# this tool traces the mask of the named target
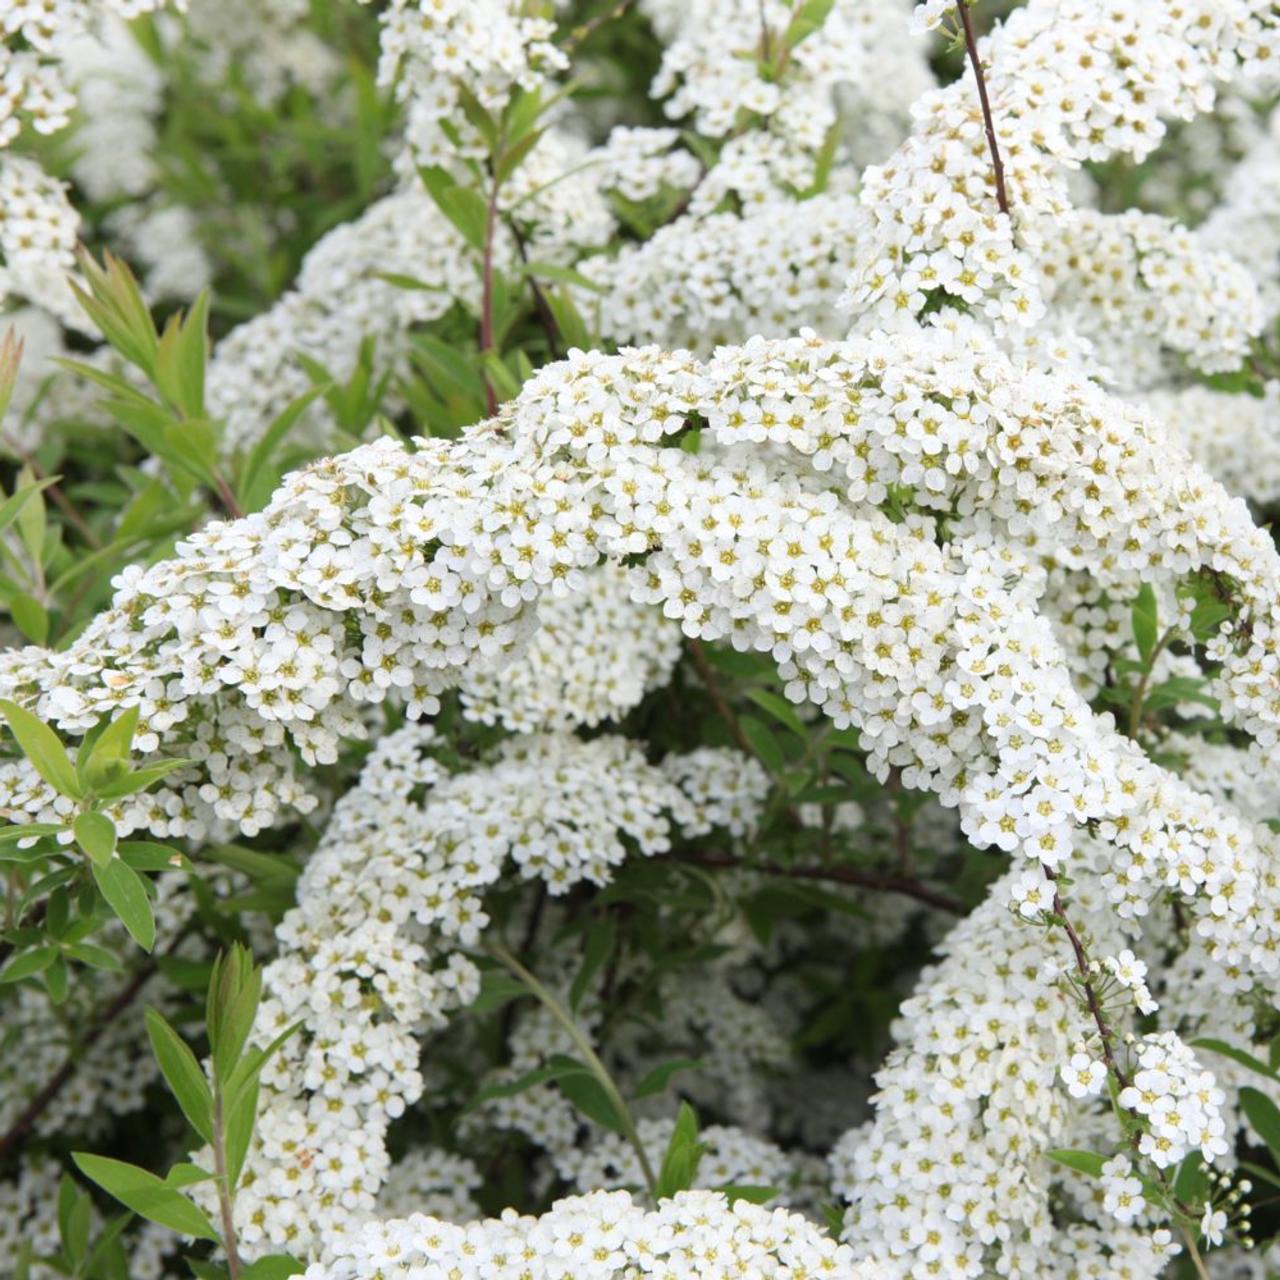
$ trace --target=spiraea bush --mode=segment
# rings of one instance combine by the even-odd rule
[[[1280,558],[1270,524],[1280,507],[1280,4],[1253,0],[0,0],[0,819],[0,1280],[1155,1280],[1271,1280],[1280,1274]]]

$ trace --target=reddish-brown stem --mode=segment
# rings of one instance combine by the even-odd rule
[[[957,7],[963,29],[968,58],[974,73],[995,180],[997,203],[1002,213],[1009,215],[1010,209],[1005,182],[1003,165],[996,136],[984,73],[979,56],[968,0],[957,0]]]
[[[214,484],[216,492],[222,504],[233,518],[240,519],[244,514],[226,480],[215,472],[214,477]]]

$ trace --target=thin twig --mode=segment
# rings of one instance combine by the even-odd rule
[[[1114,1033],[1108,1023],[1094,984],[1086,948],[1068,916],[1058,888],[1058,876],[1054,869],[1042,863],[1043,873],[1053,887],[1053,913],[1066,932],[1073,951],[1078,975],[1078,984],[1084,993],[1086,1005],[1098,1031],[1105,1065],[1122,1091],[1130,1086],[1129,1077],[1117,1060],[1113,1049]],[[1191,1210],[1178,1202],[1162,1170],[1155,1168],[1154,1173],[1156,1182],[1166,1194],[1188,1254],[1200,1280],[1211,1280],[1206,1265],[1184,1218],[1192,1216]],[[1138,1134],[1134,1131],[1130,1136],[1130,1144],[1138,1158],[1142,1158]]]
[[[86,1031],[67,1058],[55,1073],[31,1099],[18,1117],[0,1139],[0,1165],[30,1131],[38,1119],[74,1076],[81,1065],[85,1054],[116,1019],[130,1006],[157,968],[154,958],[144,962]]]
[[[631,6],[634,0],[618,0],[613,6],[573,29],[561,47],[566,54],[571,54],[597,30],[608,23],[621,18]]]
[[[47,486],[44,491],[55,504],[88,545],[95,550],[101,549],[102,543],[74,504],[56,482]],[[37,480],[47,479],[47,473],[34,456],[25,450],[6,432],[0,432],[0,436],[5,446],[30,469]]]
[[[563,344],[562,336],[553,311],[540,284],[532,274],[527,274],[540,322],[548,340],[550,353],[553,358],[560,354]],[[509,219],[509,225],[521,262],[527,268],[530,262],[526,241],[515,219]]]
[[[997,141],[984,73],[978,53],[976,39],[968,0],[957,0],[957,7],[963,28],[967,53],[975,78],[994,172],[997,202],[1001,212],[1008,215],[1010,211],[1004,176],[1004,169]]]
[[[611,1103],[624,1135],[635,1151],[647,1189],[655,1205],[658,1199],[657,1179],[628,1107],[611,1076],[590,1042],[567,1011],[543,983],[506,949],[495,943],[488,946],[489,952],[543,1004],[570,1038]]]
[[[837,883],[903,895],[952,914],[964,914],[966,907],[959,900],[929,886],[913,877],[889,871],[840,865],[824,866],[787,866],[775,862],[750,860],[727,854],[680,853],[671,859],[714,868],[739,868],[783,877]]]

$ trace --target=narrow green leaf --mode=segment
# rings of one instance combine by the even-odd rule
[[[183,1235],[216,1242],[219,1237],[204,1212],[178,1191],[147,1171],[124,1162],[83,1152],[74,1152],[71,1157],[83,1174],[138,1215]]]
[[[1272,1100],[1257,1089],[1246,1086],[1240,1089],[1239,1095],[1242,1108],[1252,1128],[1267,1146],[1275,1160],[1280,1164],[1280,1110]]]
[[[12,958],[0,973],[0,984],[12,983],[43,972],[59,957],[59,951],[56,946],[46,945],[21,952]]]
[[[190,1124],[205,1142],[213,1142],[212,1108],[213,1097],[203,1071],[189,1046],[159,1013],[149,1007],[145,1015],[148,1035],[156,1058],[166,1082]]]
[[[1280,1083],[1280,1071],[1274,1069],[1248,1053],[1218,1039],[1212,1038],[1201,1038],[1192,1042],[1192,1047],[1205,1049],[1229,1058],[1241,1065],[1267,1078]]]
[[[240,1280],[288,1280],[288,1277],[302,1273],[305,1269],[300,1262],[288,1255],[274,1255],[258,1259],[240,1270]]]
[[[1046,1152],[1049,1158],[1067,1167],[1092,1177],[1100,1177],[1105,1159],[1100,1155],[1083,1150],[1067,1149],[1056,1149]]]
[[[60,794],[76,799],[82,798],[82,793],[73,766],[56,734],[35,715],[11,701],[0,698],[0,714],[4,715],[16,741],[26,757],[44,780]]]
[[[1158,625],[1157,608],[1154,590],[1150,584],[1144,583],[1135,600],[1132,610],[1132,629],[1139,653],[1144,665],[1149,664],[1158,641]]]
[[[119,857],[111,859],[105,866],[92,865],[93,876],[103,896],[138,945],[148,952],[152,949],[155,939],[155,923],[148,895],[141,877]]]
[[[678,1058],[662,1063],[650,1070],[639,1082],[632,1093],[633,1098],[638,1100],[664,1091],[674,1076],[681,1071],[700,1070],[704,1064],[701,1059]]]

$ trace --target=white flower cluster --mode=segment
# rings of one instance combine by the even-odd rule
[[[483,1177],[473,1162],[465,1157],[430,1147],[415,1147],[393,1165],[378,1195],[377,1214],[384,1218],[401,1218],[419,1213],[453,1222],[467,1221],[479,1216],[480,1211],[473,1197],[483,1184]]]
[[[1268,121],[1266,130],[1224,180],[1221,200],[1209,213],[1198,233],[1206,243],[1228,252],[1238,252],[1247,247],[1248,259],[1262,290],[1268,319],[1272,321],[1280,310],[1280,111],[1274,111]]]
[[[879,1258],[894,1277],[915,1277],[922,1266],[939,1275],[1016,1274],[1067,1278],[1108,1275],[1158,1276],[1172,1249],[1167,1230],[1150,1233],[1089,1224],[1055,1231],[1050,1206],[1051,1180],[1064,1172],[1043,1155],[1049,1148],[1087,1145],[1075,1133],[1089,1127],[1089,1113],[1071,1108],[1055,1081],[1060,1072],[1075,1098],[1094,1096],[1103,1083],[1103,1065],[1071,1050],[1092,1027],[1059,978],[1064,941],[1050,931],[1008,924],[1002,900],[1012,875],[944,940],[942,963],[924,972],[915,994],[902,1005],[895,1035],[899,1043],[877,1075],[876,1119],[842,1138],[831,1158],[837,1189],[851,1203],[844,1235],[860,1256]],[[1097,939],[1117,935],[1091,866],[1096,853],[1072,863],[1072,915],[1087,919]]]
[[[1161,379],[1161,350],[1182,354],[1194,366],[1210,373],[1238,367],[1262,321],[1262,308],[1251,270],[1227,253],[1208,253],[1194,235],[1165,218],[1132,210],[1115,216],[1079,209],[1060,237],[1048,241],[1039,262],[1053,307],[1079,333],[1095,343],[1114,379],[1126,386],[1147,386]]]
[[[311,11],[307,0],[194,0],[181,23],[166,25],[162,31],[168,45],[197,53],[196,62],[201,79],[212,85],[223,84],[232,68],[259,102],[275,102],[294,84],[317,96],[319,111],[344,109],[343,56],[306,25]]]
[[[702,353],[747,334],[785,335],[807,326],[835,338],[848,328],[847,318],[837,314],[835,306],[843,276],[856,251],[859,225],[857,200],[849,195],[823,195],[799,203],[778,199],[741,214],[722,212],[680,218],[638,244],[625,245],[614,257],[587,259],[582,270],[603,290],[598,298],[583,296],[582,306],[597,308],[600,332],[620,342],[655,342],[669,346],[687,346]]]
[[[696,820],[682,794],[626,739],[604,736],[586,743],[562,734],[509,739],[489,764],[450,777],[431,755],[436,733],[428,726],[410,726],[384,737],[372,751],[357,785],[338,802],[323,840],[298,881],[297,902],[276,931],[281,953],[264,972],[264,998],[254,1034],[265,1044],[287,1025],[303,1024],[266,1070],[259,1134],[236,1210],[242,1243],[255,1252],[274,1247],[317,1252],[329,1233],[368,1214],[387,1171],[386,1126],[422,1093],[416,1033],[444,1025],[449,1013],[475,999],[481,974],[463,949],[476,945],[488,921],[481,895],[513,865],[524,878],[540,878],[554,896],[583,881],[604,884],[632,847],[647,856],[668,848],[671,816],[685,826]]]
[[[473,721],[502,725],[513,733],[590,726],[625,716],[650,690],[665,686],[680,655],[680,631],[657,616],[656,611],[631,602],[627,572],[614,565],[606,565],[588,575],[582,591],[548,602],[539,612],[539,629],[518,659],[500,669],[464,679],[461,694],[464,715]]]
[[[1194,1147],[1200,1150],[1207,1163],[1229,1151],[1224,1135],[1226,1127],[1218,1110],[1225,1096],[1212,1073],[1203,1069],[1192,1050],[1172,1031],[1143,1035],[1137,1046],[1137,1068],[1128,1087],[1119,1092],[1120,1105],[1147,1120],[1147,1128],[1140,1138],[1140,1152],[1162,1170],[1178,1164]]]
[[[36,161],[13,154],[11,148],[25,129],[46,136],[66,128],[76,106],[75,88],[64,61],[86,32],[94,30],[98,22],[131,17],[156,9],[161,0],[0,0],[0,155],[0,304],[16,295],[46,307],[68,323],[78,323],[76,304],[65,278],[74,268],[74,249],[79,221],[62,184],[48,176]]]
[[[1081,163],[1124,153],[1143,158],[1159,144],[1168,119],[1186,119],[1212,105],[1217,84],[1259,75],[1280,56],[1280,32],[1270,0],[1238,0],[1216,5],[1151,5],[1142,0],[1030,0],[979,44],[1004,171],[1010,215],[1000,212],[994,169],[972,73],[915,103],[916,131],[885,164],[866,170],[861,191],[866,229],[844,299],[860,325],[901,325],[917,317],[940,291],[980,312],[997,326],[1015,329],[1038,323],[1052,298],[1040,262],[1059,243],[1070,260],[1077,222],[1066,174]],[[1238,358],[1251,311],[1246,307],[1238,324],[1204,315],[1234,306],[1248,282],[1237,270],[1215,290],[1214,261],[1195,261],[1193,244],[1185,242],[1168,281],[1142,273],[1146,288],[1184,287],[1190,277],[1204,301],[1180,299],[1151,308],[1152,338],[1186,342],[1189,354],[1218,367]],[[1088,297],[1078,290],[1067,299],[1077,305]],[[1137,276],[1136,266],[1126,265],[1120,278]],[[1102,300],[1115,307],[1110,282]],[[1145,321],[1140,305],[1129,314]]]
[[[1266,620],[1280,612],[1280,559],[1244,509],[1177,453],[1150,419],[1077,378],[1019,369],[975,330],[963,326],[826,345],[810,337],[723,350],[708,366],[654,351],[578,356],[540,372],[498,418],[457,441],[420,441],[414,454],[385,440],[295,474],[264,512],[194,534],[175,559],[124,575],[115,606],[62,653],[25,650],[0,657],[3,686],[71,733],[88,730],[101,714],[136,702],[143,708],[143,748],[194,743],[201,764],[166,789],[119,806],[123,829],[198,830],[215,818],[260,829],[284,806],[308,803],[288,743],[308,762],[334,758],[341,735],[361,736],[358,706],[397,695],[414,715],[435,710],[437,694],[480,666],[500,663],[528,638],[537,597],[572,592],[599,557],[647,556],[633,576],[633,598],[659,604],[686,632],[772,653],[795,701],[808,699],[862,732],[875,769],[900,763],[905,781],[960,806],[967,834],[1054,864],[1067,854],[1076,823],[1101,820],[1124,856],[1116,868],[1117,901],[1133,912],[1176,867],[1173,883],[1224,904],[1198,921],[1223,954],[1272,968],[1278,962],[1276,925],[1259,905],[1262,833],[1228,818],[1166,776],[1082,701],[1035,597],[1043,586],[1011,544],[1027,539],[1071,567],[1173,580],[1200,569],[1227,576],[1251,626],[1234,644],[1221,641],[1223,711],[1265,747],[1280,724],[1280,700]],[[37,816],[59,806],[28,767],[5,764],[6,804]],[[925,514],[896,524],[877,509],[893,488],[946,518],[950,541],[940,546]],[[729,454],[720,461],[657,445],[697,421]],[[772,445],[772,474],[761,457],[737,467],[735,445]]]
[[[641,1277],[709,1277],[748,1275],[806,1276],[826,1280],[882,1280],[883,1272],[873,1264],[855,1263],[847,1247],[838,1245],[808,1219],[782,1209],[770,1210],[710,1191],[685,1191],[645,1212],[626,1192],[601,1192],[560,1200],[538,1219],[509,1210],[501,1217],[458,1226],[420,1215],[401,1220],[368,1223],[342,1243],[333,1262],[312,1264],[303,1280],[407,1280],[419,1274],[440,1272],[465,1280],[635,1280]]]
[[[1274,428],[1280,409],[1280,383],[1268,382],[1261,397],[1226,394],[1201,385],[1145,391],[1141,399],[1178,436],[1185,449],[1231,492],[1263,508],[1280,502],[1280,437]]]
[[[535,91],[568,65],[564,53],[551,41],[555,25],[546,18],[526,15],[526,6],[513,0],[392,0],[381,16],[382,28],[379,79],[384,86],[394,85],[398,97],[409,104],[408,138],[415,164],[451,164],[459,154],[482,158],[487,150],[463,108],[460,84],[488,111],[499,116],[515,93]]]
[[[210,412],[226,424],[221,446],[227,451],[254,444],[277,415],[313,385],[297,356],[308,356],[340,382],[351,377],[364,342],[372,340],[381,367],[403,367],[408,332],[412,324],[441,317],[453,301],[478,298],[478,283],[463,239],[422,191],[404,191],[375,202],[363,215],[325,235],[308,254],[293,286],[276,305],[236,328],[213,349],[206,390]],[[312,405],[301,427],[319,435],[324,429],[323,407]],[[384,278],[388,272],[411,276],[426,287],[405,289]]]
[[[695,214],[711,212],[731,197],[747,208],[813,185],[819,156],[831,132],[843,130],[852,145],[855,164],[877,159],[902,135],[910,104],[933,85],[923,46],[909,38],[904,0],[835,0],[816,34],[791,45],[787,41],[797,8],[784,0],[709,0],[693,5],[650,0],[642,7],[651,12],[666,41],[662,65],[652,90],[671,119],[689,119],[702,136],[723,141],[716,162],[694,192],[690,209]]]

